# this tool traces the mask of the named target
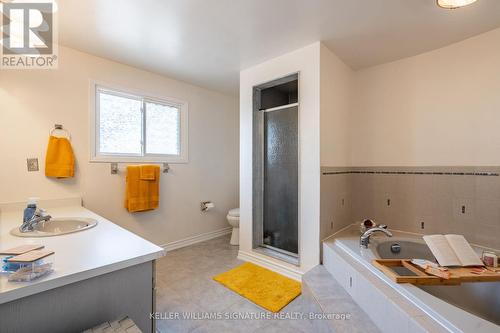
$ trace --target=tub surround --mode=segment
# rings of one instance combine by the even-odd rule
[[[354,222],[368,217],[393,229],[426,234],[447,233],[463,234],[469,242],[500,249],[500,240],[496,235],[500,234],[500,167],[472,167],[440,166],[438,167],[322,167],[321,172],[321,239],[324,239],[333,233]]]
[[[353,176],[349,172],[349,168],[344,168],[322,167],[320,181],[320,240],[324,240],[334,233],[351,224],[354,222],[352,215],[352,200],[353,198],[351,185]]]
[[[121,282],[132,285],[137,282],[143,290],[148,290],[149,284],[149,291],[142,296],[150,299],[149,306],[151,311],[154,284],[150,285],[154,272],[154,261],[164,255],[164,250],[81,206],[81,198],[41,201],[38,207],[45,208],[52,217],[81,217],[97,219],[98,223],[96,227],[83,231],[59,236],[40,238],[26,238],[16,237],[10,234],[11,229],[21,224],[23,203],[5,204],[0,204],[0,243],[2,248],[9,248],[25,244],[43,244],[47,250],[56,251],[53,257],[54,265],[54,273],[29,283],[9,283],[6,275],[0,275],[0,313],[12,308],[11,303],[25,298],[38,297],[45,294],[53,296],[70,295],[75,296],[74,291],[67,287],[85,284],[94,286],[99,288],[80,289],[80,294],[84,289],[86,293],[96,293],[104,286],[119,286]],[[142,323],[142,327],[147,330],[151,324],[135,318],[134,321]],[[117,298],[125,297],[127,288],[116,294]],[[103,303],[101,309],[103,313],[108,313]],[[96,284],[95,279],[101,279],[100,283]],[[29,301],[22,304],[29,306]],[[146,313],[148,309],[141,309]],[[60,304],[65,304],[63,299]],[[75,316],[70,316],[73,321]],[[80,306],[76,307],[81,310]]]
[[[372,250],[381,241],[385,241],[391,239],[380,235],[372,235],[372,241],[368,249],[360,248],[359,243],[359,227],[354,224],[339,231],[323,243],[324,266],[335,278],[376,324],[384,332],[480,332],[497,332],[499,327],[492,323],[456,307],[438,298],[411,284],[397,284],[373,266],[370,261],[376,258],[376,254]],[[422,242],[422,235],[391,230],[394,235],[392,239],[404,239]],[[479,255],[483,248],[473,246]]]

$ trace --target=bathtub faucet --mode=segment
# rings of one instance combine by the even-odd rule
[[[391,232],[387,230],[387,226],[383,225],[379,225],[378,227],[371,228],[364,232],[360,237],[360,246],[365,247],[363,248],[368,248],[368,243],[369,245],[371,235],[372,235],[377,232],[381,232],[385,234],[386,236],[391,237],[393,236]]]

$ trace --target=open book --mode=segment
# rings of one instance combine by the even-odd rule
[[[483,266],[483,263],[467,241],[462,235],[449,234],[447,235],[433,235],[423,236],[424,240],[430,249],[436,259],[441,266],[460,266],[464,267],[469,266]]]

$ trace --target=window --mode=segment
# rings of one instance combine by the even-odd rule
[[[171,100],[160,99],[148,97],[142,95],[109,88],[92,83],[94,100],[91,102],[94,107],[91,117],[94,123],[92,135],[92,153],[91,160],[97,162],[159,162],[182,163],[187,162],[187,103]]]

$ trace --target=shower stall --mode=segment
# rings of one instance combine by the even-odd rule
[[[299,264],[299,246],[298,241],[299,231],[298,222],[299,210],[299,134],[298,109],[299,105],[298,94],[298,74],[294,74],[253,87],[253,247],[266,254],[295,264]]]

